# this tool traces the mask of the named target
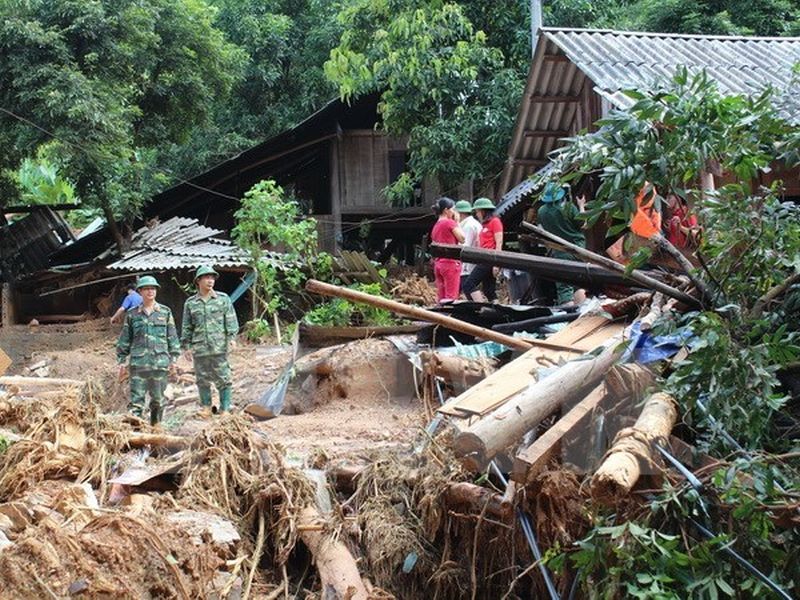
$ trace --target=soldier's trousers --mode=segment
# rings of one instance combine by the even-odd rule
[[[146,405],[146,397],[149,392],[150,398],[149,413],[151,424],[159,423],[163,410],[163,398],[168,378],[167,370],[155,369],[144,369],[132,367],[130,371],[130,400],[128,408],[131,413],[141,418],[144,416]]]
[[[206,356],[194,356],[194,367],[197,385],[200,392],[210,391],[212,384],[220,391],[231,387],[232,381],[230,367],[226,353]]]

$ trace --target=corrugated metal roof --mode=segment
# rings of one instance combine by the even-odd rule
[[[706,36],[587,30],[542,29],[542,36],[556,45],[601,90],[611,93],[628,88],[645,89],[669,80],[680,66],[693,73],[705,69],[710,77],[715,80],[723,93],[752,95],[762,92],[768,85],[782,91],[792,103],[782,109],[783,117],[799,122],[800,98],[788,95],[793,76],[793,66],[800,61],[800,38],[762,38]],[[629,101],[621,100],[620,105],[625,108]]]
[[[594,122],[613,108],[627,108],[632,102],[621,90],[651,88],[660,82],[668,81],[681,65],[693,73],[704,69],[724,93],[751,94],[761,92],[768,84],[783,92],[776,99],[776,108],[785,118],[800,123],[800,93],[786,93],[793,82],[793,65],[800,61],[800,38],[771,38],[708,36],[598,30],[543,28],[540,33],[499,189],[510,194],[532,173],[546,165],[548,154],[563,143],[563,138],[574,135],[583,129],[592,130]]]
[[[190,269],[202,265],[211,265],[221,267],[239,267],[248,265],[248,254],[230,241],[214,237],[223,232],[199,224],[197,220],[183,217],[174,217],[165,222],[142,228],[132,236],[131,249],[123,255],[121,259],[109,265],[109,269],[130,271]],[[278,266],[285,264],[282,255],[278,253],[266,252],[264,259]]]

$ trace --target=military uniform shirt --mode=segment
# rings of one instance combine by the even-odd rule
[[[166,370],[172,362],[176,360],[180,353],[179,343],[174,318],[170,309],[163,305],[156,303],[151,314],[146,314],[141,305],[127,312],[125,320],[117,345],[117,353],[118,363],[123,364],[130,355],[130,367],[142,369],[153,369]]]
[[[239,325],[235,310],[229,296],[223,292],[213,291],[205,301],[197,294],[190,297],[184,305],[182,325],[181,345],[184,350],[191,349],[195,356],[205,356],[227,354],[229,344],[238,334]]]

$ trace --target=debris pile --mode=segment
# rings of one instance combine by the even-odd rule
[[[316,281],[307,283],[310,291],[371,304],[442,328],[422,344],[425,333],[372,333],[386,337],[323,345],[300,356],[295,345],[276,382],[264,395],[281,399],[269,415],[246,411],[183,427],[184,435],[153,428],[136,418],[102,413],[100,390],[79,380],[12,376],[0,377],[0,435],[6,444],[0,467],[0,571],[11,597],[72,595],[201,598],[312,597],[335,598],[483,598],[566,597],[577,589],[580,574],[562,558],[597,527],[598,517],[609,506],[620,526],[634,523],[661,486],[677,486],[684,476],[693,486],[726,462],[698,453],[692,431],[680,427],[680,399],[659,391],[658,382],[688,353],[689,335],[663,326],[688,309],[683,296],[700,297],[690,279],[658,278],[634,271],[636,283],[660,290],[634,291],[621,299],[595,298],[580,306],[515,308],[466,302],[433,311]],[[369,404],[388,408],[394,401],[415,405],[419,416],[414,439],[383,446],[368,440],[356,452],[315,452],[313,440],[301,440],[287,452],[271,434],[296,418],[328,410],[346,420]],[[194,401],[191,375],[185,372],[169,393],[173,405]],[[771,522],[797,524],[797,510],[785,506],[770,513]],[[691,533],[716,539],[710,525],[697,522]],[[769,577],[751,564],[750,573],[768,586]],[[336,424],[330,420],[321,435],[335,436]],[[726,518],[731,509],[720,503],[720,515]],[[628,276],[615,270],[608,280]],[[747,559],[728,554],[738,564]]]

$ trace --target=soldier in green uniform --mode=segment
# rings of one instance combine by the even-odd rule
[[[229,411],[231,406],[232,390],[231,370],[228,360],[228,349],[238,333],[239,325],[233,305],[228,295],[213,289],[219,273],[209,266],[200,266],[195,273],[195,282],[198,291],[186,301],[183,312],[181,345],[188,360],[193,360],[196,379],[203,413],[206,417],[211,415],[212,383],[219,392],[221,413]]]
[[[150,398],[150,424],[155,425],[161,421],[163,410],[163,395],[166,387],[168,374],[180,354],[180,348],[173,314],[169,308],[155,301],[159,284],[153,276],[142,276],[137,282],[137,290],[142,296],[142,304],[127,311],[124,323],[117,345],[117,354],[121,379],[129,369],[130,385],[130,395],[129,410],[138,417],[142,417],[144,412],[146,396],[149,391]],[[129,357],[129,365],[125,364]]]

